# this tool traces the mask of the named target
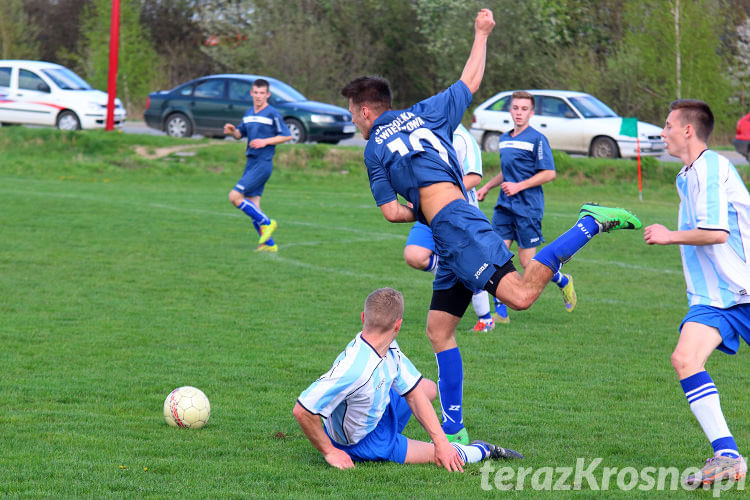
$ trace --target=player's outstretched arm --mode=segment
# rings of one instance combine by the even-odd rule
[[[672,231],[660,224],[653,224],[645,228],[644,233],[644,239],[647,244],[669,245],[673,244],[701,246],[726,243],[728,237],[728,233],[720,230],[716,231],[703,229],[698,229],[678,231]]]
[[[485,68],[487,39],[495,25],[492,11],[488,9],[481,9],[475,20],[475,36],[472,48],[468,59],[464,68],[460,79],[467,85],[472,94],[478,90],[482,80]]]
[[[296,403],[293,413],[305,435],[309,440],[321,453],[329,465],[341,469],[346,469],[355,467],[351,457],[345,452],[336,448],[332,445],[330,440],[323,430],[321,426],[320,418],[310,412],[298,403]]]
[[[408,394],[405,397],[415,417],[425,429],[430,437],[434,445],[434,462],[440,467],[444,467],[451,471],[458,471],[463,472],[463,462],[455,448],[449,443],[441,427],[434,409],[428,398],[419,385]]]

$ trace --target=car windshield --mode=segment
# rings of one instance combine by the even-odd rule
[[[593,96],[581,96],[579,97],[571,97],[568,99],[584,118],[594,118],[615,117],[619,116],[605,104]]]
[[[292,87],[279,81],[273,81],[270,88],[271,94],[275,97],[277,101],[288,102],[294,102],[307,100],[305,96]]]
[[[89,84],[73,72],[66,68],[53,68],[49,69],[43,69],[42,72],[55,82],[56,85],[62,89],[67,90],[91,90],[92,88]]]

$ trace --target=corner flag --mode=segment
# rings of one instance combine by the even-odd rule
[[[638,121],[636,117],[622,118],[620,131],[620,135],[631,137],[635,137],[636,141],[637,164],[638,170],[638,180],[639,200],[642,200],[642,182],[641,161],[640,148],[638,134]]]

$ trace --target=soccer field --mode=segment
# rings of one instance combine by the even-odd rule
[[[678,248],[645,246],[642,230],[599,235],[563,269],[574,277],[579,302],[574,313],[566,313],[557,287],[549,286],[531,310],[511,313],[511,322],[483,335],[469,331],[476,320],[470,307],[459,327],[458,341],[464,361],[465,424],[471,436],[524,452],[523,462],[467,465],[463,475],[425,465],[361,464],[349,471],[332,470],[304,436],[291,413],[297,395],[326,370],[360,328],[360,312],[367,293],[386,285],[402,291],[407,306],[398,344],[427,378],[436,379],[436,363],[424,331],[433,275],[408,268],[401,255],[410,225],[388,224],[373,203],[364,169],[298,168],[279,162],[263,197],[263,210],[279,221],[277,255],[254,253],[257,237],[247,217],[229,205],[227,194],[241,173],[243,144],[224,143],[197,149],[195,157],[134,158],[129,138],[103,138],[104,134],[71,134],[0,129],[0,228],[0,448],[0,495],[13,497],[216,498],[233,497],[490,498],[509,487],[514,495],[552,498],[610,496],[708,497],[712,492],[670,491],[670,478],[658,493],[658,469],[700,467],[712,449],[689,409],[669,360],[687,304]],[[563,177],[545,187],[547,205],[543,228],[548,242],[575,222],[580,203],[592,201],[631,208],[645,222],[675,226],[678,200],[672,186],[647,184],[640,202],[635,186],[619,183],[582,186]],[[722,406],[741,451],[750,449],[748,349],[745,345],[737,356],[713,355],[707,367],[721,392]],[[199,431],[169,428],[162,417],[163,398],[178,385],[196,385],[210,398],[212,411],[208,425]],[[317,165],[329,147],[291,146],[284,149],[286,159],[305,153],[309,165]],[[147,149],[180,144],[209,144],[148,137]],[[428,439],[415,420],[404,431],[411,438]],[[735,488],[721,496],[744,495]]]

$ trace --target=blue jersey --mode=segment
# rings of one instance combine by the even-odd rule
[[[530,126],[516,136],[510,136],[512,130],[502,135],[499,141],[499,147],[503,180],[517,183],[530,178],[541,170],[555,170],[554,163],[549,144],[545,136]],[[496,206],[503,207],[518,215],[542,218],[544,209],[544,198],[542,186],[538,186],[521,191],[510,197],[500,190]]]
[[[383,358],[359,333],[337,358],[331,369],[312,384],[299,396],[298,401],[308,411],[323,418],[326,431],[333,440],[342,445],[351,445],[357,443],[376,427],[389,405],[391,387],[400,395],[406,395],[417,386],[422,376],[407,357],[401,352],[395,339],[390,345],[387,353]]]
[[[254,149],[249,146],[249,142],[253,139],[260,138],[262,139],[279,136],[291,136],[290,132],[279,112],[269,104],[257,113],[254,112],[254,107],[250,107],[246,112],[241,122],[237,127],[242,137],[246,137],[248,141],[246,152],[246,157],[264,161],[271,161],[275,152],[275,145],[271,145],[261,148]]]
[[[453,134],[472,99],[472,93],[461,80],[437,95],[420,102],[405,110],[390,110],[385,112],[373,123],[364,156],[372,193],[378,206],[396,200],[398,194],[413,204],[417,220],[427,223],[419,209],[419,188],[440,182],[450,182],[459,186],[465,194],[462,181],[463,173],[452,144]]]

